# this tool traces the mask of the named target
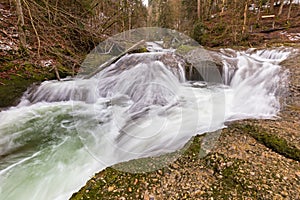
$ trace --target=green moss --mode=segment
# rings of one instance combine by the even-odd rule
[[[247,124],[248,125],[237,125],[238,128],[241,129],[250,135],[254,138],[259,142],[263,144],[267,147],[280,154],[288,158],[298,161],[300,161],[300,150],[293,145],[289,144],[285,139],[273,134],[267,133],[267,131],[261,127]]]
[[[143,48],[139,48],[129,52],[130,53],[144,53],[149,52],[146,47],[141,47]]]
[[[197,48],[199,47],[187,45],[182,45],[177,48],[176,53],[181,54],[179,55],[184,55]]]
[[[15,64],[11,62],[7,62],[9,63],[5,63],[1,64],[0,71],[1,72],[5,72],[9,70],[15,66]]]
[[[112,55],[108,54],[102,55],[98,53],[92,52],[87,55],[86,58],[82,64],[81,69],[81,74],[85,74],[87,75],[95,71],[98,67],[106,62],[113,57]]]
[[[82,189],[71,197],[72,200],[91,199],[118,199],[123,196],[127,199],[142,199],[145,191],[153,187],[157,187],[160,176],[165,173],[169,173],[169,169],[172,168],[172,163],[181,156],[190,159],[194,159],[199,158],[198,155],[201,148],[201,142],[202,136],[197,136],[189,141],[181,150],[171,153],[156,157],[150,157],[133,160],[115,165],[104,170],[97,174],[90,180],[87,183]],[[187,196],[187,194],[182,194],[183,196]]]
[[[0,63],[11,61],[14,59],[12,55],[8,55],[4,56],[0,56]],[[1,70],[3,69],[1,68],[0,68]]]
[[[54,72],[49,73],[48,71],[37,68],[39,67],[27,62],[21,64],[17,64],[12,62],[7,62],[2,65],[0,73],[2,73],[2,76],[0,76],[0,107],[8,107],[17,104],[22,95],[31,84],[49,79],[55,78]]]
[[[146,178],[146,174],[130,174],[125,172],[121,172],[116,170],[112,168],[108,168],[103,171],[97,174],[78,192],[72,195],[71,200],[92,199],[117,199],[121,197],[126,197],[126,199],[134,199],[141,198],[141,194],[138,193],[139,190],[145,187],[144,181]]]
[[[203,153],[204,150],[201,147],[201,143],[204,136],[205,138],[205,133],[204,135],[196,136],[190,139],[190,140],[185,146],[182,150],[183,157],[184,156],[186,156],[193,159],[193,160],[202,157]]]
[[[0,85],[0,107],[6,107],[17,104],[17,99],[19,99],[22,95],[22,94],[27,88],[27,87],[33,83],[33,81],[25,79],[21,78],[23,77],[11,76],[11,80],[7,81],[8,80],[0,80],[4,85]]]
[[[204,44],[207,42],[208,38],[207,28],[206,25],[199,20],[199,21],[196,22],[194,26],[192,34],[192,38],[198,42],[203,45]]]
[[[213,190],[211,194],[207,193],[204,195],[208,200],[212,197],[215,199],[229,199],[233,198],[232,194],[250,194],[252,198],[257,198],[257,192],[255,188],[248,188],[249,183],[248,180],[244,179],[244,174],[241,174],[240,170],[246,161],[235,158],[226,157],[225,155],[217,153],[213,153],[215,154],[210,154],[204,159],[206,167],[210,168],[214,171],[214,175],[219,178],[214,182],[210,188]]]
[[[139,159],[116,165],[105,170],[97,174],[77,193],[72,196],[71,200],[88,199],[119,199],[124,196],[127,199],[141,199],[145,191],[152,187],[158,187],[159,185],[155,179],[157,179],[157,174],[165,174],[175,169],[174,165],[180,168],[182,163],[185,167],[187,163],[196,161],[201,163],[207,168],[212,170],[216,179],[201,197],[209,199],[212,197],[215,199],[230,199],[235,197],[234,194],[237,194],[250,197],[254,199],[259,198],[260,191],[255,186],[260,182],[254,183],[251,179],[243,178],[250,176],[250,171],[244,170],[248,165],[246,161],[236,158],[227,157],[219,153],[211,153],[203,159],[199,159],[199,153],[202,150],[201,145],[204,136],[195,136],[182,150],[156,158],[147,158]],[[270,148],[279,153],[297,160],[299,155],[299,150],[289,144],[283,139],[277,136],[267,133],[267,131],[257,126],[240,124],[232,124],[231,128],[240,130],[245,133],[249,134]],[[165,160],[170,158],[174,159],[179,158],[175,163],[172,162],[167,166],[159,170],[155,170],[153,167],[158,167],[152,163],[159,163],[160,159]],[[129,173],[125,171],[133,168],[137,169],[140,168],[145,169],[146,166],[150,167],[148,173]],[[185,194],[182,190],[181,197],[189,197],[189,194]],[[270,174],[270,177],[274,174]]]

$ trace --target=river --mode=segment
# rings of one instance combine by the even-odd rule
[[[276,115],[280,111],[282,98],[286,93],[288,82],[288,71],[281,68],[280,63],[291,55],[293,50],[284,48],[275,49],[238,51],[227,49],[222,49],[217,52],[223,63],[222,83],[214,83],[199,81],[190,81],[186,79],[186,71],[180,63],[170,66],[156,58],[171,52],[156,52],[126,55],[94,76],[88,79],[80,78],[62,81],[47,81],[25,93],[19,105],[0,112],[0,199],[7,200],[27,199],[34,200],[41,200],[68,199],[73,193],[80,189],[93,174],[111,165],[132,159],[163,154],[182,148],[192,136],[222,129],[228,121],[252,118],[263,119],[276,119]]]

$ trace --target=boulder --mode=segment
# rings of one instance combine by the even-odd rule
[[[223,66],[221,58],[216,52],[207,50],[201,47],[199,47],[188,52],[184,57],[187,63],[188,63],[186,67],[186,75],[187,80],[198,81],[212,82],[219,83],[223,83],[222,72],[223,74]]]

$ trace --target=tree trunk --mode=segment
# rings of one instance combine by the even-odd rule
[[[24,18],[21,2],[20,0],[15,0],[16,10],[18,18],[18,22],[17,22],[19,37],[20,42],[20,46],[21,48],[25,48],[26,46],[26,37],[24,29],[25,22],[24,24]]]
[[[274,11],[274,0],[270,0],[270,12],[273,13]]]
[[[225,0],[222,0],[222,8],[221,13],[223,13],[225,9]]]
[[[257,16],[256,21],[258,23],[260,19],[261,15],[262,1],[263,0],[260,0],[259,3]]]
[[[282,13],[283,8],[284,4],[284,0],[280,0],[280,5],[278,13],[278,15],[279,17]]]
[[[290,15],[293,2],[293,0],[290,0],[290,3],[287,16],[287,20],[291,19],[290,18]]]
[[[244,34],[246,30],[247,21],[247,17],[248,5],[248,0],[246,0],[245,5],[244,12],[243,16],[244,16],[243,26],[242,30],[242,34]]]
[[[201,0],[197,0],[197,16],[199,20],[201,16]]]

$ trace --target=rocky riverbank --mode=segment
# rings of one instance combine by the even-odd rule
[[[72,199],[300,199],[300,167],[299,160],[300,138],[300,55],[283,63],[291,72],[290,94],[286,105],[280,114],[280,118],[275,121],[271,120],[258,121],[254,120],[231,123],[228,128],[223,130],[217,144],[211,152],[204,158],[199,156],[200,144],[203,137],[195,137],[189,149],[173,163],[161,169],[146,173],[125,173],[123,169],[139,166],[156,168],[152,165],[158,158],[149,158],[132,161],[108,168],[98,173],[77,193],[73,195]],[[54,40],[45,40],[41,47],[45,49],[50,49],[52,53],[43,55],[38,59],[36,42],[29,40],[30,44],[36,43],[32,46],[28,46],[29,53],[18,49],[17,18],[15,14],[10,12],[7,5],[1,3],[0,48],[0,108],[15,105],[22,94],[32,83],[56,78],[53,67],[57,66],[59,72],[62,77],[74,73],[70,66],[78,65],[79,55],[73,53],[71,46],[84,46],[85,40],[74,44],[69,39],[67,44],[59,37]],[[278,42],[293,46],[300,49],[299,43],[299,15],[296,15],[292,26],[283,31],[276,31],[269,33],[250,33],[250,43],[246,40],[240,45],[247,45],[251,46],[259,43],[264,47],[268,47],[272,43]],[[215,43],[228,44],[228,36],[224,33],[225,39],[221,37],[220,41],[210,41],[207,43]],[[27,33],[30,39],[37,37],[28,25]],[[69,61],[69,69],[64,68],[66,61]],[[45,31],[46,36],[51,35]],[[79,34],[75,32],[77,39]]]
[[[199,156],[200,144],[203,137],[198,136],[194,138],[192,145],[173,163],[161,169],[146,173],[128,173],[118,169],[126,169],[133,167],[138,163],[144,163],[144,166],[151,166],[156,158],[149,158],[120,164],[106,169],[96,174],[79,192],[74,194],[71,199],[167,199],[300,199],[300,126],[299,122],[300,116],[300,56],[298,55],[281,64],[290,70],[290,93],[278,120],[251,120],[235,122],[229,125],[227,129],[223,129],[216,145],[210,153],[203,158]]]

